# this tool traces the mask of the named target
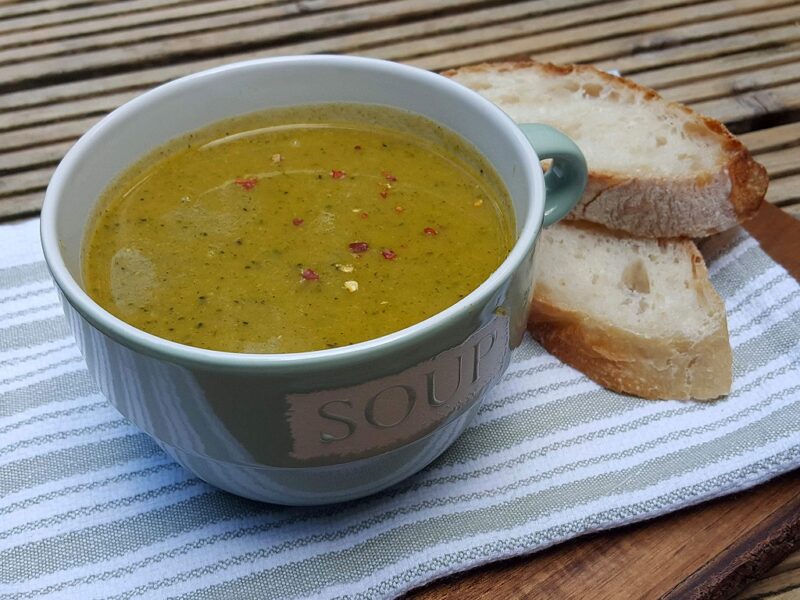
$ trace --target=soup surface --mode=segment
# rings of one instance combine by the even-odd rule
[[[84,243],[83,278],[88,294],[113,315],[149,333],[189,345],[223,351],[255,353],[286,353],[332,348],[375,338],[417,323],[457,302],[484,281],[503,262],[515,241],[513,214],[507,193],[493,169],[459,137],[424,118],[387,108],[358,105],[322,105],[269,111],[223,121],[170,142],[129,168],[103,194]]]

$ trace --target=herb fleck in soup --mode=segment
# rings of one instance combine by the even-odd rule
[[[83,276],[87,292],[110,313],[142,330],[180,343],[216,350],[253,353],[286,353],[333,348],[376,338],[424,320],[460,300],[483,282],[505,259],[515,241],[513,213],[506,190],[488,163],[460,137],[421,117],[383,107],[352,105],[324,105],[275,110],[226,120],[170,142],[130,167],[104,192],[84,243]]]

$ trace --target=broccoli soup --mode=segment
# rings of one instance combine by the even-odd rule
[[[492,167],[463,139],[427,119],[390,108],[342,104],[277,109],[222,121],[169,142],[128,169],[104,191],[84,239],[83,282],[90,296],[113,315],[144,331],[177,342],[214,350],[251,353],[288,353],[334,348],[375,338],[415,324],[450,306],[479,286],[504,261],[515,241],[514,217],[508,193]]]

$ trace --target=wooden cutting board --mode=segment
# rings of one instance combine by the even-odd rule
[[[761,486],[649,521],[576,539],[537,554],[496,563],[439,581],[408,594],[415,600],[454,600],[525,598],[615,600],[638,599],[683,599],[710,600],[729,598],[756,579],[800,546],[800,471],[795,471]],[[756,216],[745,226],[772,258],[783,265],[796,279],[800,280],[800,222],[774,206],[765,204]]]

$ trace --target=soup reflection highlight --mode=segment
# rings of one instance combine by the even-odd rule
[[[287,353],[333,348],[376,338],[424,320],[460,300],[479,285],[504,261],[515,241],[513,214],[507,192],[491,166],[463,139],[424,118],[392,109],[354,105],[324,105],[269,111],[223,121],[172,141],[129,168],[103,194],[84,243],[83,278],[88,294],[109,312],[136,327],[160,337],[201,348],[246,353]]]

